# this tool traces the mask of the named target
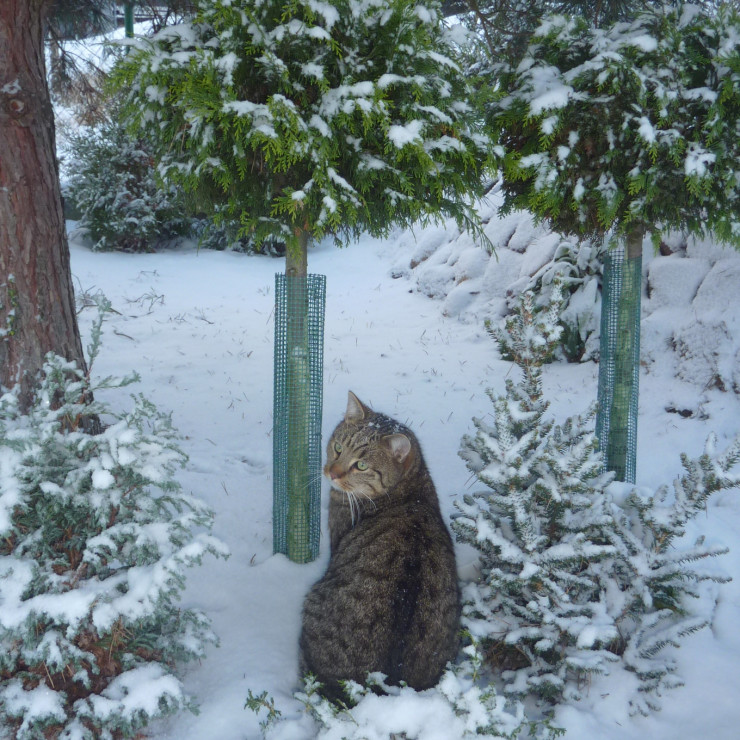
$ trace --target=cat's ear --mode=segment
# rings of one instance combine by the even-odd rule
[[[395,460],[399,463],[404,463],[408,457],[411,450],[411,443],[409,439],[406,435],[399,433],[385,436],[383,439],[388,446]]]
[[[345,415],[345,422],[350,423],[356,423],[362,421],[370,414],[371,410],[360,401],[355,394],[350,391],[348,393],[348,403]]]

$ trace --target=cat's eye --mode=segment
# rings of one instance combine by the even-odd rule
[[[341,453],[343,449],[342,445],[338,442],[334,442],[334,450],[337,454],[341,454]]]
[[[359,460],[361,461],[357,461],[356,466],[359,471],[364,471],[368,469],[368,465],[365,461]]]

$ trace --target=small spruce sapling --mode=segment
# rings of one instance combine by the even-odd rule
[[[532,693],[552,699],[566,692],[568,675],[577,666],[587,671],[604,670],[604,663],[613,658],[606,648],[618,636],[614,627],[600,617],[604,611],[598,579],[584,566],[608,557],[614,550],[599,531],[607,515],[595,489],[603,483],[602,466],[593,435],[588,432],[590,416],[572,418],[561,427],[544,418],[549,404],[542,398],[541,369],[555,348],[562,330],[558,322],[561,288],[556,281],[549,306],[536,312],[532,293],[525,294],[504,328],[492,330],[504,356],[512,359],[524,373],[521,382],[507,381],[505,397],[489,393],[494,405],[493,425],[476,418],[477,435],[464,438],[461,454],[470,468],[491,490],[464,496],[456,505],[460,512],[451,525],[459,540],[472,544],[481,551],[481,582],[466,588],[465,623],[470,632],[486,642],[493,660],[506,669],[507,691],[523,696]]]
[[[564,356],[569,362],[583,362],[599,359],[600,321],[604,264],[607,248],[603,241],[593,240],[578,241],[565,237],[557,247],[552,259],[532,276],[525,290],[534,291],[536,306],[540,307],[548,304],[554,280],[560,280],[564,298],[560,311],[560,323],[563,328],[556,357]],[[512,298],[513,305],[517,298]]]
[[[686,524],[699,513],[705,512],[709,497],[716,492],[740,486],[740,472],[734,469],[740,459],[740,436],[731,442],[724,451],[718,451],[716,435],[710,434],[701,457],[694,459],[681,455],[684,474],[674,480],[672,492],[665,484],[653,493],[627,488],[626,498],[615,495],[615,535],[612,540],[620,555],[615,560],[621,592],[620,607],[620,631],[624,635],[623,660],[626,667],[637,674],[640,680],[641,695],[632,700],[634,710],[644,714],[659,707],[658,696],[661,689],[683,685],[675,658],[664,647],[679,646],[682,638],[709,625],[714,604],[700,585],[704,582],[724,583],[731,580],[722,569],[713,567],[710,559],[729,551],[725,546],[707,544],[701,536],[693,543],[685,542]]]
[[[12,740],[35,740],[40,737],[85,739],[134,737],[150,720],[193,705],[173,671],[174,662],[203,657],[206,645],[217,641],[201,611],[182,608],[176,603],[185,581],[185,570],[207,554],[226,555],[224,546],[209,534],[213,515],[201,502],[183,493],[174,475],[186,460],[169,419],[139,394],[129,412],[115,414],[90,392],[123,387],[137,378],[105,379],[95,385],[73,364],[49,354],[31,411],[21,415],[13,391],[0,397],[0,671],[0,724]],[[100,433],[90,434],[83,430],[83,421],[93,416],[108,424]],[[93,359],[99,348],[100,320],[94,325],[89,353]]]
[[[682,637],[707,625],[706,605],[688,597],[702,596],[696,584],[708,580],[722,582],[726,577],[704,566],[707,559],[725,552],[723,548],[681,542],[685,523],[700,510],[711,493],[740,484],[740,474],[732,471],[740,456],[740,439],[718,456],[712,437],[700,460],[682,459],[687,473],[676,481],[673,498],[663,486],[652,497],[612,481],[612,473],[603,474],[603,462],[593,430],[592,414],[571,417],[560,426],[545,417],[548,404],[542,397],[541,368],[561,333],[557,321],[560,288],[556,283],[550,305],[537,312],[532,295],[526,293],[505,327],[493,331],[503,355],[515,361],[523,376],[519,383],[508,380],[504,397],[489,393],[494,405],[493,422],[474,419],[477,434],[463,438],[461,456],[488,489],[463,496],[451,525],[459,541],[471,544],[480,552],[480,580],[465,586],[463,624],[485,646],[490,662],[501,671],[507,693],[519,696],[533,695],[554,703],[578,698],[583,680],[588,673],[607,673],[614,663],[638,675],[640,695],[632,698],[633,710],[645,712],[658,706],[659,690],[680,684],[675,657],[663,647],[678,646]]]

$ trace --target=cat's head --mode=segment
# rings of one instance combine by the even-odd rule
[[[344,419],[333,432],[327,447],[327,461],[323,471],[335,488],[359,497],[373,499],[384,495],[397,484],[410,468],[416,454],[413,436],[407,428],[390,418],[374,411],[361,402],[353,393],[349,391],[347,408]]]

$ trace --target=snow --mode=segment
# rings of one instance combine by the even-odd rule
[[[181,693],[180,684],[173,676],[167,675],[162,667],[153,662],[122,673],[114,679],[101,695],[93,695],[87,699],[96,715],[104,717],[127,716],[140,713],[147,715],[157,714],[162,696],[179,697]]]
[[[685,161],[685,172],[688,177],[694,175],[700,178],[706,176],[709,167],[713,164],[716,159],[716,155],[704,149],[692,141],[689,145]]]
[[[656,39],[646,34],[638,34],[628,38],[626,42],[629,45],[637,48],[646,53],[656,50],[658,46],[658,43]]]
[[[11,681],[1,693],[2,699],[6,704],[9,713],[24,717],[23,723],[19,729],[19,733],[28,732],[34,720],[38,718],[51,716],[62,719],[65,715],[59,692],[54,691],[43,684],[31,690],[24,689],[20,681]]]
[[[19,93],[22,89],[19,81],[17,78],[7,83],[0,88],[0,92],[4,94],[11,95],[15,95]]]
[[[532,86],[530,110],[532,116],[537,116],[547,110],[557,109],[565,107],[574,95],[574,90],[571,86],[560,83],[560,72],[554,67],[542,67],[533,68],[529,74],[530,82]]]
[[[643,116],[638,119],[639,123],[638,132],[644,141],[649,144],[656,142],[656,133],[652,124],[648,118]]]
[[[0,532],[5,532],[10,525],[12,512],[14,508],[21,500],[20,488],[15,474],[22,458],[21,453],[3,446],[0,452]]]
[[[417,142],[421,142],[421,137],[423,126],[423,121],[419,120],[413,120],[404,125],[393,125],[389,127],[388,134],[388,138],[399,150],[408,144]]]
[[[313,11],[322,16],[328,29],[331,29],[339,19],[339,14],[335,7],[329,3],[319,2],[316,0],[310,0],[307,4]]]
[[[100,470],[95,470],[92,475],[92,479],[93,487],[99,489],[107,489],[114,485],[115,480],[112,474],[107,470],[102,469]]]
[[[217,512],[214,533],[232,549],[229,561],[210,559],[190,573],[183,606],[204,609],[222,643],[183,675],[185,688],[200,705],[200,715],[181,714],[151,726],[151,736],[160,740],[240,740],[260,737],[259,717],[243,708],[248,692],[268,691],[285,717],[298,719],[304,710],[291,696],[297,688],[297,642],[303,596],[325,568],[328,555],[324,501],[321,555],[312,565],[297,565],[272,552],[272,389],[274,273],[284,271],[283,263],[267,257],[200,251],[187,244],[154,254],[92,253],[74,236],[71,243],[72,270],[80,290],[102,290],[118,312],[106,322],[103,348],[92,373],[100,377],[136,370],[143,376],[139,389],[161,408],[171,410],[190,460],[180,482]],[[557,240],[523,213],[499,217],[491,204],[484,207],[488,233],[499,252],[492,258],[452,225],[393,233],[385,242],[368,238],[342,251],[325,241],[310,251],[309,270],[327,275],[323,427],[325,440],[343,413],[349,388],[367,403],[411,425],[420,437],[446,516],[452,512],[452,501],[470,489],[469,473],[457,453],[462,435],[472,431],[472,417],[488,413],[487,386],[500,393],[512,366],[500,360],[482,318],[497,317],[506,306],[506,292],[548,254]],[[740,257],[712,244],[690,243],[689,256],[646,257],[645,274],[650,276],[651,293],[645,300],[637,483],[652,487],[670,483],[680,471],[679,451],[700,455],[709,430],[717,431],[721,448],[738,432],[739,403],[731,379],[739,375],[740,317],[736,296]],[[740,580],[718,587],[711,627],[687,638],[680,650],[671,649],[685,684],[662,697],[663,710],[648,717],[629,717],[625,702],[634,689],[634,676],[614,666],[609,676],[595,676],[583,702],[559,709],[554,723],[567,728],[567,740],[734,739],[740,711],[733,697],[740,678]],[[596,396],[597,365],[553,364],[544,370],[544,390],[557,421],[586,409]],[[386,714],[381,701],[376,708],[390,727],[396,711],[406,712],[405,727],[417,727],[421,737],[455,738],[460,722],[429,695],[408,694]],[[733,546],[740,531],[740,497],[728,491],[709,503],[706,516],[690,523],[686,536]],[[709,333],[691,340],[707,350],[690,361],[668,339],[709,323],[726,327],[721,345]],[[316,736],[306,717],[280,731],[296,739]],[[732,550],[716,562],[731,575],[740,571],[740,554]],[[460,574],[475,572],[472,551],[458,549]],[[726,389],[705,386],[704,378],[715,366],[724,375]],[[89,331],[92,311],[79,315],[83,334]],[[152,290],[164,298],[150,307],[143,297]],[[157,574],[140,572],[139,590]],[[596,625],[581,632],[582,642],[594,638]],[[696,411],[686,418],[674,412],[678,407]],[[13,581],[5,572],[0,585],[9,589]],[[125,407],[127,399],[112,395],[109,400]],[[105,471],[95,471],[99,484]]]

